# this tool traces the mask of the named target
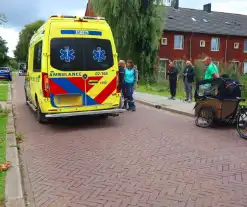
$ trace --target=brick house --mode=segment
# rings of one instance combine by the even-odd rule
[[[181,70],[184,66],[184,62],[188,59],[195,63],[197,61],[201,59],[204,54],[212,57],[216,64],[222,63],[233,64],[235,70],[239,70],[240,72],[247,73],[247,16],[245,15],[217,12],[211,11],[211,4],[204,5],[202,10],[183,8],[178,7],[178,2],[177,0],[173,7],[169,6],[164,6],[165,13],[164,30],[160,43],[159,57],[159,67],[158,71],[160,75],[166,76],[166,72],[168,67],[168,60],[173,60]],[[92,16],[94,15],[92,10],[88,5],[85,16]]]

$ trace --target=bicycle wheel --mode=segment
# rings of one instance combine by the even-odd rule
[[[247,139],[247,108],[242,108],[241,110],[240,108],[239,114],[237,116],[237,131],[240,137],[244,139]]]
[[[201,108],[199,112],[195,121],[195,124],[199,127],[205,128],[212,127],[214,123],[214,112],[212,108],[208,107],[205,107]]]

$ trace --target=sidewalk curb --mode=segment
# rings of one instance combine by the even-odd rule
[[[25,207],[24,195],[23,191],[21,174],[20,167],[19,159],[19,155],[17,147],[16,136],[14,120],[13,106],[12,101],[12,84],[9,84],[9,91],[8,106],[9,110],[7,126],[6,143],[6,160],[11,162],[11,166],[9,170],[7,171],[5,179],[5,207]]]
[[[171,107],[166,107],[166,106],[153,103],[146,101],[141,100],[136,98],[135,101],[144,105],[159,109],[167,111],[178,114],[183,115],[190,117],[194,117],[196,116],[192,113],[186,112],[180,110],[169,108]]]

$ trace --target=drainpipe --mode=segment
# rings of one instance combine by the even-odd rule
[[[192,42],[193,32],[191,33],[190,42],[190,61],[192,58]]]
[[[227,56],[228,46],[228,42],[229,34],[226,39],[226,43],[225,52],[225,68],[227,64]]]

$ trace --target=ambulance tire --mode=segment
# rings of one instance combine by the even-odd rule
[[[41,112],[37,98],[36,99],[36,104],[37,108],[36,113],[36,117],[37,121],[41,124],[43,124],[47,123],[47,119],[46,119],[44,114]]]

